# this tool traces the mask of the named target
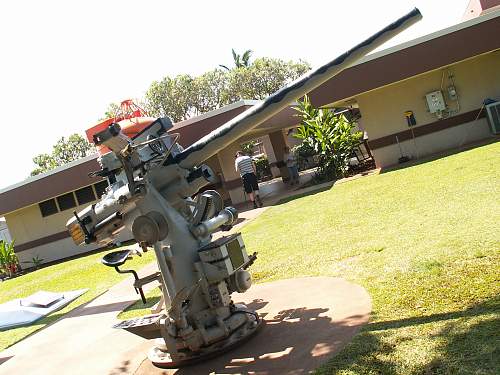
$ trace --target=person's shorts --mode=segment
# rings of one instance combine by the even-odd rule
[[[247,173],[242,176],[243,183],[245,192],[248,193],[259,190],[257,179],[256,175],[253,173]]]

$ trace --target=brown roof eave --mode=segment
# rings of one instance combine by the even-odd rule
[[[0,216],[4,215],[11,212],[55,197],[60,195],[100,181],[103,178],[90,178],[87,173],[101,169],[96,158],[94,158],[57,172],[31,182],[26,183],[4,192],[0,194]]]
[[[500,16],[485,21],[424,42],[366,62],[347,69],[331,79],[310,93],[311,102],[316,106],[327,105],[384,86],[479,55],[496,50],[500,48],[500,38],[492,37],[500,34]]]

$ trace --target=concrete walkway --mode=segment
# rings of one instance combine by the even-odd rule
[[[5,361],[0,367],[0,374],[86,374],[109,374],[111,369],[115,368],[129,348],[142,343],[144,339],[111,327],[117,322],[116,317],[125,308],[136,301],[138,297],[132,286],[133,278],[128,278],[114,286],[106,292],[92,301],[76,308],[48,327],[16,344],[0,353],[0,362]],[[155,272],[157,264],[150,264],[140,271],[139,277]],[[149,284],[149,289],[155,286]],[[136,365],[140,364],[142,357]]]
[[[88,303],[78,307],[50,326],[16,344],[0,353],[0,374],[72,374],[134,374],[146,357],[142,347],[149,345],[146,340],[122,330],[111,328],[117,321],[117,314],[139,299],[132,286],[132,277],[127,279],[110,288],[107,292]],[[307,189],[291,188],[275,181],[264,185],[261,191],[265,207],[251,210],[240,210],[239,222],[230,232],[236,231],[280,200],[293,195],[305,193],[333,185],[329,183],[324,186],[313,186]],[[151,264],[140,271],[140,276],[145,276],[156,271],[156,264]],[[301,176],[302,184],[310,180],[310,175]],[[227,234],[229,232],[218,232],[215,237]],[[155,287],[150,284],[146,290]]]

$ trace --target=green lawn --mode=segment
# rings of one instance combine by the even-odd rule
[[[0,330],[0,351],[17,342],[23,338],[44,327],[60,318],[66,313],[78,306],[91,300],[127,276],[118,274],[114,269],[105,266],[100,263],[100,259],[108,251],[93,254],[41,269],[13,279],[0,282],[0,304],[12,299],[26,297],[40,290],[57,292],[87,288],[87,292],[64,308],[41,319],[32,325],[5,330]],[[151,251],[140,257],[134,257],[133,260],[127,262],[127,267],[139,269],[146,264],[152,262],[154,258],[153,252]]]
[[[373,314],[370,322],[345,349],[317,371],[324,374],[500,374],[500,302],[499,298],[500,286],[500,142],[484,146],[420,164],[336,185],[329,190],[291,200],[271,208],[242,229],[249,253],[258,250],[259,258],[252,268],[254,278],[260,283],[283,278],[320,275],[339,276],[360,284],[368,290],[373,300]],[[122,317],[147,313],[137,305]],[[150,296],[158,297],[155,290]]]

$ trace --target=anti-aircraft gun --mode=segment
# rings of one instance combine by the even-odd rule
[[[178,135],[172,132],[172,122],[167,118],[158,118],[132,139],[124,135],[118,124],[113,124],[94,135],[94,144],[107,146],[111,151],[98,159],[102,168],[96,174],[107,178],[111,184],[99,202],[74,215],[66,225],[76,244],[109,243],[125,227],[131,228],[134,238],[143,250],[153,246],[160,272],[140,280],[134,271],[121,271],[118,267],[122,265],[130,254],[129,250],[116,251],[105,256],[102,262],[122,272],[132,272],[136,278],[135,286],[144,298],[141,287],[146,282],[156,279],[160,282],[166,306],[166,312],[144,318],[122,322],[118,326],[146,338],[157,338],[157,344],[150,350],[149,357],[157,366],[176,367],[228,349],[247,338],[257,331],[262,322],[256,312],[232,301],[231,293],[244,293],[251,285],[251,276],[248,269],[256,258],[256,254],[248,255],[240,233],[212,240],[212,233],[221,227],[233,224],[237,217],[237,211],[231,207],[224,208],[220,195],[214,191],[197,192],[215,179],[213,171],[202,163],[263,122],[326,81],[421,18],[420,11],[414,10],[332,61],[300,78],[184,149],[177,143]]]

